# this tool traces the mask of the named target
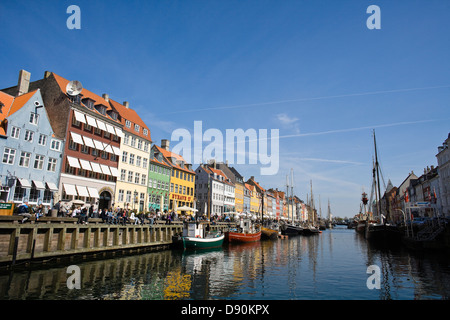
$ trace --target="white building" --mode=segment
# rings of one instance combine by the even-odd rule
[[[450,151],[448,145],[450,141],[450,132],[443,145],[438,147],[438,154],[436,155],[438,164],[439,174],[439,193],[441,201],[442,210],[442,214],[449,218],[450,214]]]

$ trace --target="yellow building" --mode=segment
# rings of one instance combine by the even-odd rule
[[[169,140],[161,140],[161,147],[153,145],[155,155],[156,154],[161,153],[166,163],[170,165],[172,169],[172,175],[170,179],[169,208],[169,210],[176,210],[180,213],[177,209],[184,206],[194,208],[195,180],[195,171],[192,170],[192,164],[187,164],[183,157],[170,151],[169,148]]]
[[[121,155],[119,161],[118,170],[119,176],[116,183],[116,189],[114,203],[114,208],[123,208],[131,210],[135,209],[138,213],[147,211],[148,205],[148,192],[147,188],[149,164],[151,143],[150,130],[134,110],[129,108],[129,103],[125,101],[123,105],[110,99],[104,95],[104,98],[108,99],[111,105],[119,114],[121,122],[123,125],[123,135],[120,146]]]
[[[241,183],[235,183],[235,211],[240,213],[244,211],[244,185]]]
[[[257,195],[256,189],[254,186],[247,183],[245,183],[245,185],[250,191],[250,212],[254,214],[257,214],[259,211],[259,199]]]

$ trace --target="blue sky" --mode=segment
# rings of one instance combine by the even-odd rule
[[[315,198],[321,197],[323,214],[329,197],[334,215],[351,217],[358,212],[362,189],[370,193],[373,149],[372,129],[376,129],[377,140],[384,177],[398,186],[412,170],[420,176],[424,167],[437,164],[435,154],[450,131],[450,36],[449,1],[384,1],[380,0],[264,1],[186,1],[4,1],[0,2],[1,88],[16,85],[20,68],[31,72],[32,80],[40,79],[47,69],[69,79],[81,81],[84,87],[98,94],[106,93],[119,102],[128,101],[150,128],[154,143],[169,137],[175,129],[184,128],[193,133],[194,121],[203,121],[203,130],[214,128],[223,132],[227,129],[280,129],[280,167],[277,175],[261,176],[259,165],[240,165],[236,168],[247,178],[253,175],[264,186],[285,190],[286,176],[293,167],[296,193],[305,200],[312,179]],[[66,26],[67,6],[77,4],[81,10],[81,30],[69,30]],[[366,8],[373,3],[381,8],[381,30],[368,30]]]

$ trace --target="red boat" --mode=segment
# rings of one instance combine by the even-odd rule
[[[229,231],[225,232],[225,239],[229,242],[252,242],[259,241],[261,237],[261,230],[259,226],[255,226],[250,219],[241,219],[239,227],[230,229]]]

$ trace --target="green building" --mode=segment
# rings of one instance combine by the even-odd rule
[[[169,196],[170,190],[169,190],[171,174],[171,166],[165,163],[162,154],[158,152],[156,148],[152,148],[151,150],[149,170],[148,177],[148,201],[149,211],[155,211],[159,210],[164,212],[164,211],[169,209]]]

